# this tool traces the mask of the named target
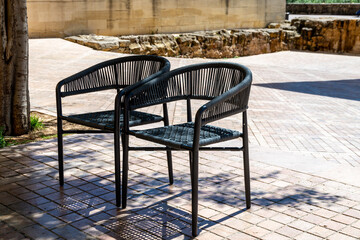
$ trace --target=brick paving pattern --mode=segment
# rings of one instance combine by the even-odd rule
[[[199,223],[200,233],[198,239],[360,239],[360,185],[358,179],[360,171],[360,68],[360,58],[352,56],[290,52],[272,54],[225,60],[238,62],[250,67],[254,74],[254,84],[252,88],[249,111],[252,208],[245,210],[242,159],[241,154],[234,152],[200,152],[199,207]],[[173,152],[175,185],[168,186],[166,155],[164,152],[130,152],[129,193],[128,207],[124,210],[115,208],[113,149],[112,134],[90,134],[65,136],[65,185],[61,188],[58,183],[56,139],[0,149],[0,239],[191,239],[191,191],[188,152]],[[30,40],[30,92],[33,109],[41,110],[51,114],[55,112],[54,88],[57,82],[69,75],[103,60],[124,55],[112,53],[99,52],[58,39]],[[103,92],[86,98],[70,99],[66,104],[69,112],[74,112],[86,106],[90,109],[113,109],[113,92]],[[185,101],[168,105],[172,123],[181,122],[185,117]],[[212,60],[171,58],[172,68]],[[240,119],[235,116],[217,124],[224,127],[241,129]],[[141,140],[131,139],[131,145],[140,146],[150,144]],[[162,108],[156,107],[145,111],[159,113]],[[88,106],[90,100],[95,100],[95,104]],[[193,105],[194,111],[201,102]]]
[[[115,207],[112,135],[71,135],[65,138],[65,186],[60,188],[57,179],[57,147],[55,139],[0,150],[1,181],[0,202],[1,239],[21,238],[70,239],[96,238],[101,239],[186,239],[191,237],[190,224],[191,220],[190,207],[190,180],[187,152],[173,152],[175,182],[173,186],[168,186],[166,154],[162,152],[130,152],[129,197],[127,209],[122,210]],[[254,161],[251,162],[252,207],[249,211],[245,209],[242,163],[242,157],[237,152],[201,152],[199,217],[200,234],[198,239],[358,239],[360,231],[360,188],[319,177]],[[147,145],[145,141],[135,140],[133,144],[139,146]]]

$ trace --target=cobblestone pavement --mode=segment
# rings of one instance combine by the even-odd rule
[[[245,210],[242,160],[241,154],[234,152],[201,152],[200,156],[199,239],[360,239],[360,233],[360,67],[360,58],[354,56],[292,52],[281,52],[272,54],[221,60],[239,62],[249,67],[254,72],[254,83],[252,88],[249,111],[252,206],[251,210]],[[168,186],[166,159],[166,154],[161,152],[130,152],[129,203],[126,210],[117,209],[114,204],[113,140],[111,134],[85,135],[73,135],[65,137],[65,186],[60,189],[57,179],[57,152],[55,139],[0,149],[0,239],[57,239],[186,239],[190,238],[190,178],[187,152],[173,152],[175,184]],[[59,39],[35,39],[30,41],[30,91],[32,108],[51,114],[55,113],[55,85],[61,79],[98,62],[123,55],[114,53],[100,52]],[[103,92],[80,98],[72,98],[65,102],[68,112],[81,111],[85,106],[89,109],[112,109],[114,92]],[[169,106],[171,121],[180,122],[184,117],[185,103],[180,102]],[[169,58],[174,68],[188,64],[214,60]],[[217,124],[231,128],[240,128],[241,124],[236,116]],[[132,145],[142,146],[149,143],[131,138]],[[150,112],[159,112],[161,108],[146,109]]]

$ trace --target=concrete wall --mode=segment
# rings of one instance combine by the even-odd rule
[[[140,34],[161,33],[188,32],[204,30],[211,30],[229,28],[255,28],[264,27],[269,23],[283,20],[285,13],[285,0],[27,0],[29,32],[30,37],[62,37],[66,36],[93,33],[103,35],[119,35]]]
[[[335,4],[323,4],[325,3],[317,4],[306,4],[300,3],[298,4],[287,4],[286,7],[286,11],[291,13],[292,14],[314,14],[335,15],[355,15],[355,14],[359,9],[360,11],[360,4],[353,3]]]

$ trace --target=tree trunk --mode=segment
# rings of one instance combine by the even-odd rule
[[[6,135],[19,135],[29,132],[29,127],[30,109],[28,83],[28,38],[27,15],[26,0],[0,0],[0,52],[1,56],[0,61],[0,127],[4,128]]]

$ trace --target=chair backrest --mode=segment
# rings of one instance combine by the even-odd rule
[[[162,103],[170,102],[175,100],[188,99],[196,99],[213,100],[217,102],[215,105],[209,104],[203,114],[203,122],[213,121],[227,115],[240,112],[246,110],[248,102],[252,78],[251,71],[246,67],[242,65],[234,63],[216,62],[185,66],[185,67],[173,70],[150,81],[140,88],[135,90],[130,94],[129,103],[131,109],[139,108]]]
[[[110,60],[100,63],[80,72],[65,79],[59,82],[57,86],[57,90],[62,97],[67,96],[103,90],[110,89],[120,89],[133,84],[150,76],[158,72],[164,73],[170,70],[170,64],[167,59],[159,56],[149,56],[141,55],[137,56],[123,57]]]

